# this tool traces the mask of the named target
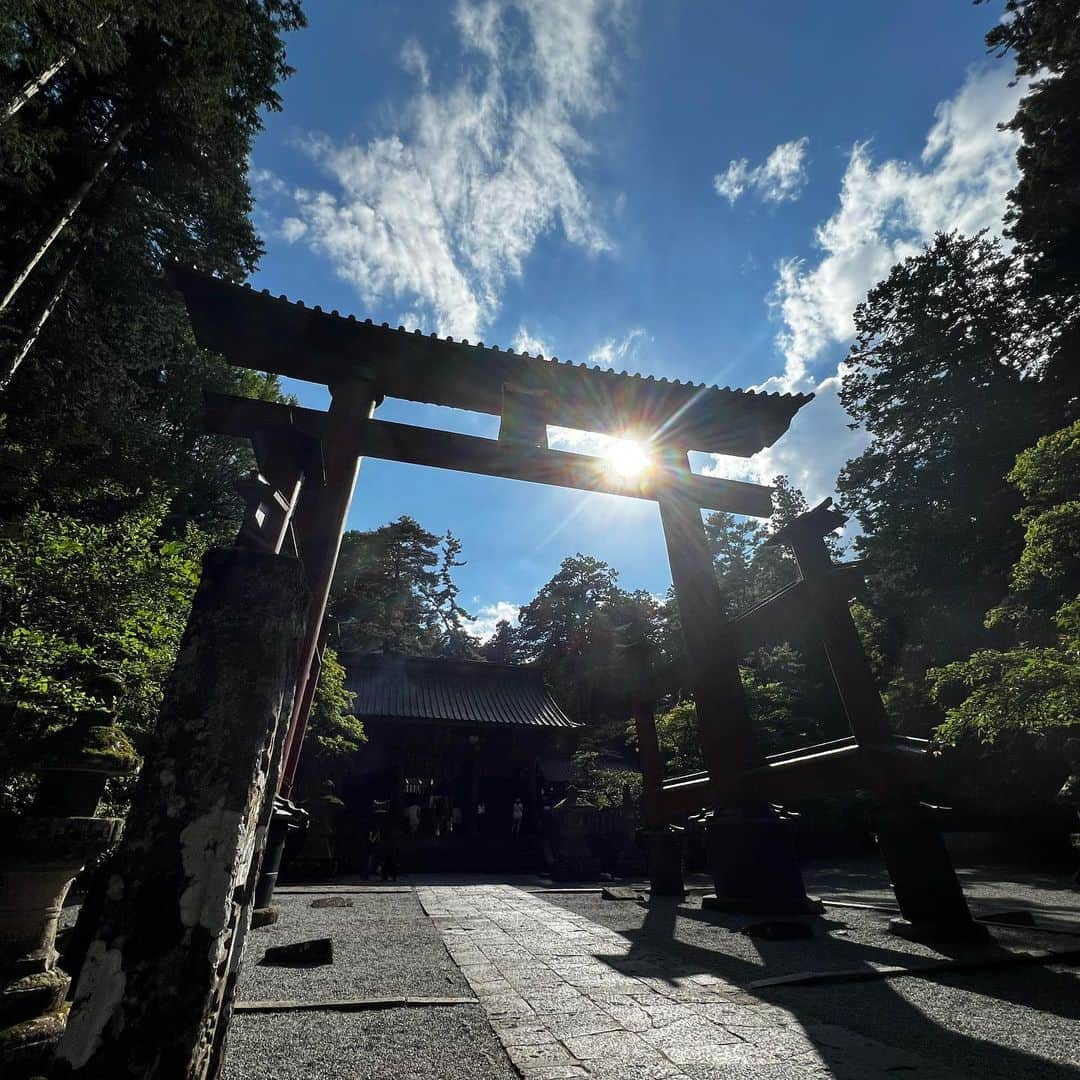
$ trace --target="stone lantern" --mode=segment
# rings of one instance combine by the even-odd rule
[[[94,817],[109,777],[134,773],[140,761],[128,738],[115,722],[113,704],[119,688],[114,681],[101,679],[89,690],[105,706],[80,711],[73,726],[57,734],[45,747],[38,792],[28,813],[3,824],[4,842],[0,852],[0,1075],[18,1077],[45,1071],[54,1046],[64,1027],[69,976],[57,966],[56,936],[59,916],[72,881],[86,864],[118,842],[123,819]]]

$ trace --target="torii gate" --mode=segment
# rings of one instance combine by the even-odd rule
[[[134,875],[152,859],[181,895],[178,933],[151,934],[132,895],[111,896],[80,980],[62,1053],[79,1076],[107,1076],[146,1040],[162,1040],[161,1024],[174,1033],[172,1052],[156,1052],[155,1063],[187,1052],[188,1069],[159,1075],[213,1076],[221,1066],[225,1032],[274,790],[291,790],[318,675],[319,646],[326,606],[361,459],[365,456],[654,500],[658,505],[690,664],[705,773],[664,781],[649,702],[635,704],[646,785],[646,815],[655,854],[671,842],[667,823],[682,814],[713,807],[713,867],[719,905],[758,910],[806,910],[808,901],[782,818],[770,802],[856,786],[871,788],[887,805],[878,830],[908,931],[965,935],[974,926],[938,833],[922,815],[910,788],[926,755],[924,744],[892,736],[847,609],[851,571],[831,567],[821,538],[843,521],[823,505],[776,538],[793,546],[803,580],[732,623],[726,623],[700,511],[711,509],[764,518],[772,514],[770,487],[692,474],[689,450],[748,457],[779,439],[811,395],[766,394],[621,374],[373,324],[236,286],[196,270],[173,268],[170,279],[184,297],[197,341],[237,366],[325,384],[333,397],[328,412],[213,394],[207,396],[207,430],[252,439],[260,472],[245,491],[248,507],[236,548],[208,564],[162,716],[165,736],[144,770],[120,861]],[[766,759],[753,729],[738,670],[738,657],[793,619],[820,629],[854,735],[847,740]],[[204,758],[224,795],[199,817],[191,807],[207,803],[196,774],[176,779],[178,757],[192,741],[192,688],[180,672],[203,664],[212,704],[204,709],[217,726],[236,724],[237,751]],[[656,463],[638,478],[615,478],[601,459],[547,448],[547,424],[643,440]],[[380,421],[372,415],[385,396],[500,415],[498,440]],[[259,682],[258,708],[232,721],[238,694],[213,652],[236,639],[244,613],[235,609],[275,574],[276,603],[264,603],[267,640],[240,643],[241,676]],[[203,943],[186,1000],[152,1003],[153,973],[183,966],[192,932]],[[291,568],[299,566],[308,595],[298,618]]]

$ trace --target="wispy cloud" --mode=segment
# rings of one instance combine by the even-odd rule
[[[518,329],[511,343],[512,349],[516,352],[536,355],[551,356],[550,351],[544,340],[530,332],[523,324]]]
[[[918,162],[891,159],[875,164],[870,143],[858,143],[851,149],[841,185],[838,209],[814,231],[819,255],[813,260],[782,260],[771,300],[782,324],[777,342],[785,358],[785,372],[762,385],[767,391],[816,391],[818,398],[798,415],[789,434],[748,463],[721,458],[707,471],[722,475],[748,474],[762,480],[786,472],[812,501],[832,492],[838,469],[865,446],[865,433],[847,429],[849,420],[837,397],[844,366],[836,351],[853,337],[853,310],[874,284],[885,277],[895,263],[919,250],[936,232],[956,229],[969,234],[984,228],[1000,233],[1006,193],[1017,182],[1016,135],[999,130],[998,124],[1012,116],[1025,85],[1010,86],[1008,72],[1000,65],[972,69],[956,96],[939,104]]]
[[[809,139],[805,137],[777,145],[762,164],[752,168],[747,158],[731,161],[727,169],[713,178],[714,190],[732,205],[748,190],[764,202],[779,203],[798,199],[806,180],[805,160]]]
[[[400,62],[417,78],[413,96],[400,111],[396,129],[366,143],[340,143],[313,133],[301,145],[330,181],[324,189],[297,189],[290,193],[288,238],[305,243],[328,259],[338,275],[353,284],[368,305],[389,300],[429,316],[439,333],[476,339],[497,313],[505,281],[518,275],[539,237],[558,225],[569,243],[594,256],[614,247],[588,196],[581,175],[590,151],[588,123],[611,106],[612,48],[626,34],[630,0],[460,0],[453,15],[463,54],[455,81],[438,86],[421,43],[411,38],[403,44]]]
[[[634,362],[638,347],[650,338],[644,327],[636,327],[627,332],[622,338],[608,338],[590,352],[589,359],[592,363],[609,368],[614,368]]]

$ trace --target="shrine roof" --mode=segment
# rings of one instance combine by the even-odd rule
[[[659,433],[682,448],[747,457],[774,443],[787,430],[795,414],[814,395],[768,393],[670,380],[594,367],[421,333],[332,312],[228,282],[197,270],[173,266],[168,277],[184,298],[199,345],[220,353],[235,365],[328,385],[369,372],[382,395],[497,415],[502,413],[502,387],[545,395],[545,418],[548,424],[608,434],[646,437]]]
[[[357,695],[351,712],[362,719],[387,718],[552,728],[572,728],[578,726],[566,716],[546,687],[541,671],[537,667],[462,660],[408,656],[392,653],[342,655],[341,660],[346,669],[346,687]]]

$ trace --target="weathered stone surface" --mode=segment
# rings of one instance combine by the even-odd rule
[[[354,907],[354,901],[349,898],[341,896],[331,896],[329,897],[323,897],[312,901],[309,906],[316,909],[331,908],[350,908]]]
[[[206,555],[203,576],[164,702],[154,743],[142,772],[123,839],[114,862],[96,935],[89,945],[59,1056],[77,1077],[204,1078],[216,1070],[250,914],[250,902],[271,802],[265,795],[277,787],[283,730],[289,713],[309,598],[301,568],[294,559],[232,548]]]
[[[251,920],[251,929],[257,929],[275,924],[278,920],[280,916],[280,909],[276,906],[270,906],[266,907],[253,909]]]
[[[630,887],[618,886],[607,886],[602,889],[601,894],[604,899],[618,901],[639,901],[644,899],[643,894],[638,890]]]
[[[66,973],[55,968],[22,976],[7,983],[0,990],[0,1020],[5,1024],[18,1023],[56,1010],[64,1000],[70,980]]]
[[[315,966],[333,963],[333,944],[331,938],[321,938],[268,948],[260,963],[267,965],[294,966]]]

